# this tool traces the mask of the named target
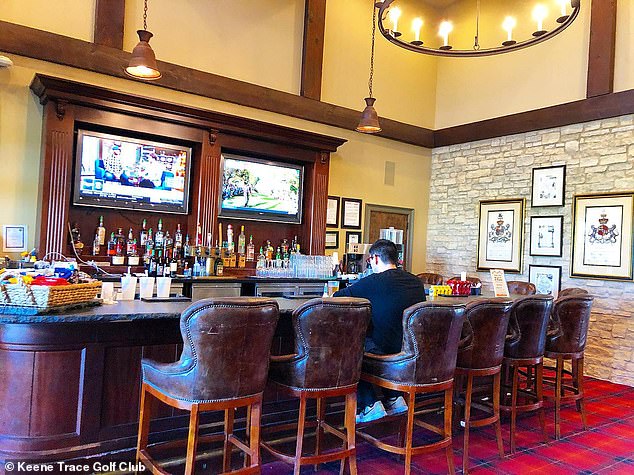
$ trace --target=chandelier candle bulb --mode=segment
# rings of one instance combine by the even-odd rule
[[[391,9],[390,10],[388,14],[389,18],[392,23],[392,35],[396,37],[400,36],[401,34],[398,30],[398,21],[400,17],[401,13],[401,12],[400,8],[396,7],[395,7]]]
[[[567,6],[568,0],[558,0],[559,3],[561,7],[561,16],[557,18],[556,22],[560,23],[562,23],[568,18],[567,11]]]
[[[503,29],[507,32],[507,40],[503,42],[503,46],[508,46],[512,45],[516,43],[512,38],[512,34],[513,30],[517,24],[516,19],[508,15],[504,20],[502,24]]]
[[[412,24],[412,29],[416,38],[410,43],[418,47],[424,43],[420,40],[420,34],[422,27],[424,23],[422,19],[419,17],[413,19]]]
[[[536,37],[541,36],[547,32],[543,28],[543,22],[545,18],[546,18],[548,14],[548,10],[545,6],[541,4],[537,4],[534,8],[532,12],[533,19],[537,22],[537,30],[532,35]]]
[[[440,49],[447,50],[452,48],[448,43],[448,36],[453,30],[453,24],[448,21],[442,21],[439,27],[439,34],[443,39],[443,46],[440,47]]]

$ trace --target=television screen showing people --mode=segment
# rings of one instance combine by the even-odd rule
[[[79,204],[123,205],[125,207],[140,207],[158,205],[160,209],[177,211],[183,209],[187,200],[187,172],[191,149],[182,146],[165,144],[86,131],[80,131],[78,146],[80,173],[78,191]]]
[[[222,194],[221,211],[225,214],[235,212],[265,216],[278,216],[299,217],[301,201],[301,188],[302,172],[301,167],[290,165],[245,159],[225,155],[222,179]]]

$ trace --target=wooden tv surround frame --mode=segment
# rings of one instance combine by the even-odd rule
[[[226,151],[304,165],[303,215],[301,224],[274,223],[221,219],[222,223],[248,224],[247,233],[254,234],[254,243],[268,238],[273,242],[297,235],[305,252],[318,255],[324,253],[329,164],[330,156],[345,140],[243,118],[151,99],[63,79],[36,74],[30,86],[43,105],[43,140],[36,239],[39,256],[52,252],[69,253],[68,223],[77,222],[84,233],[83,240],[90,243],[100,215],[104,215],[107,230],[118,227],[139,229],[142,219],[157,221],[161,216],[165,229],[174,230],[179,223],[191,232],[195,232],[197,224],[201,224],[204,237],[210,231],[217,240],[221,152]],[[190,175],[190,206],[188,215],[179,215],[72,205],[75,134],[79,128],[137,134],[157,141],[185,143],[193,148],[193,156]]]

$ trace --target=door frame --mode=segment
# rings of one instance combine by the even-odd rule
[[[370,220],[370,214],[372,211],[387,212],[396,214],[407,215],[407,240],[409,247],[406,256],[405,268],[411,271],[412,259],[413,227],[414,219],[414,209],[366,203],[364,207],[364,236],[369,240]]]

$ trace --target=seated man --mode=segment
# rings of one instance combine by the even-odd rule
[[[424,285],[416,276],[397,268],[398,252],[395,244],[388,240],[379,239],[371,247],[369,251],[371,265],[374,273],[335,293],[334,296],[360,297],[370,300],[372,307],[372,317],[365,344],[365,351],[377,354],[400,353],[403,335],[402,321],[404,309],[425,300]],[[377,394],[378,388],[364,381],[359,381],[357,395],[359,412],[356,423],[368,422],[389,415],[397,414],[407,410],[407,406],[399,392],[383,389],[383,401]]]

